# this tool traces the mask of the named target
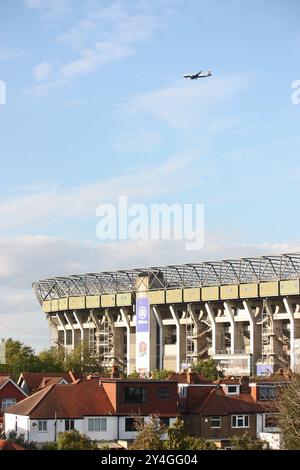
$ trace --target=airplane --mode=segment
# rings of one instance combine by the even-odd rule
[[[211,76],[212,74],[211,70],[209,70],[206,72],[201,71],[195,74],[186,74],[182,76],[185,78],[190,78],[192,80],[197,80],[199,78],[203,78]]]

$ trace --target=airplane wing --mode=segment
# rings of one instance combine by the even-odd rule
[[[193,76],[190,74],[186,74],[182,76],[185,78],[190,78]]]

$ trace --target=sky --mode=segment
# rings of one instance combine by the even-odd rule
[[[300,104],[294,103],[292,83],[300,78],[299,61],[300,39],[300,3],[296,0],[226,0],[70,0],[0,0],[0,80],[6,87],[6,102],[0,106],[0,337],[13,337],[40,350],[49,346],[48,325],[31,288],[32,282],[45,277],[107,270],[300,251],[300,219],[297,213],[300,197],[300,169],[299,148]],[[205,241],[201,250],[187,251],[182,240],[112,240],[104,242],[96,238],[97,208],[102,202],[116,204],[120,195],[127,195],[129,203],[203,204],[205,216]],[[182,74],[212,69],[212,76],[206,79],[194,80],[183,79]]]

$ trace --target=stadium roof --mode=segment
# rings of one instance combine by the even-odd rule
[[[33,288],[40,303],[46,300],[72,296],[93,295],[122,292],[135,292],[138,278],[149,276],[149,289],[163,289],[235,284],[300,278],[300,252],[296,253],[244,258],[233,260],[226,260],[175,265],[124,270],[69,275],[62,277],[55,277],[42,280],[33,283]]]

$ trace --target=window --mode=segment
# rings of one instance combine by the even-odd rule
[[[227,393],[230,394],[237,394],[238,392],[238,386],[234,385],[228,385],[227,389]]]
[[[219,416],[212,416],[211,419],[211,428],[221,428],[221,417]]]
[[[47,421],[45,420],[42,420],[38,421],[38,432],[47,432]]]
[[[89,418],[88,421],[88,430],[91,431],[97,431],[95,432],[103,431],[107,431],[107,419],[105,418]]]
[[[146,388],[144,387],[125,387],[124,392],[124,402],[127,403],[145,403],[146,401]]]
[[[276,399],[276,386],[260,386],[260,400],[264,401],[265,400],[272,400]]]
[[[277,428],[278,426],[278,416],[279,415],[270,413],[271,414],[265,414],[264,417],[264,427],[267,428]]]
[[[163,426],[167,428],[170,426],[170,418],[168,417],[161,417],[159,418],[161,426]]]
[[[67,419],[69,420],[65,420],[65,431],[74,430],[75,428],[74,424],[74,420],[72,419]]]
[[[248,428],[249,426],[249,415],[233,415],[231,419],[231,422],[232,428]]]
[[[125,431],[128,432],[137,431],[137,419],[135,418],[125,418]],[[140,418],[139,417],[138,422],[142,424],[144,422],[144,418]]]
[[[15,404],[16,404],[16,399],[14,398],[3,398],[2,401],[2,405],[1,410],[4,412],[9,408]]]
[[[171,394],[170,392],[170,388],[168,387],[160,387],[158,390],[158,398],[170,398]]]
[[[180,386],[178,386],[179,392],[179,396],[182,397],[187,397],[187,387],[183,386],[178,385]]]

